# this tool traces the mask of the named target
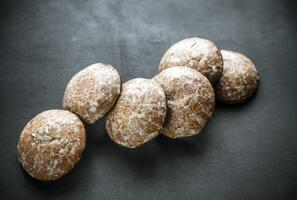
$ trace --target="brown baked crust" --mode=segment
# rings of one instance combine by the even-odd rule
[[[76,114],[87,124],[91,124],[93,123],[105,115],[112,107],[116,101],[120,93],[121,87],[121,79],[116,69],[111,66],[107,64],[98,63],[89,66],[79,72],[71,79],[66,88],[63,101],[63,107],[68,110]]]
[[[171,67],[161,72],[152,79],[159,83],[165,92],[167,100],[167,115],[164,124],[162,134],[171,138],[179,138],[186,137],[198,134],[206,125],[213,113],[215,106],[215,98],[213,89],[207,78],[197,71],[188,67]]]
[[[186,66],[195,69],[201,73],[208,78],[211,83],[215,83],[220,77],[223,70],[223,61],[221,53],[219,48],[212,42],[208,40],[195,37],[196,38],[190,38],[182,40],[174,44],[169,48],[161,59],[159,67],[159,72],[167,68],[177,66]]]
[[[257,71],[255,66],[250,59],[243,55],[239,53],[230,51],[222,50],[221,52],[223,56],[224,62],[224,69],[222,75],[220,79],[215,87],[216,98],[221,101],[225,103],[239,103],[244,101],[251,97],[254,93],[256,91],[259,79],[259,75]]]
[[[106,129],[108,134],[113,141],[123,146],[131,148],[137,147],[156,137],[162,127],[166,113],[166,97],[164,92],[158,84],[149,79],[137,78],[138,79],[133,79],[123,84],[122,92],[116,104],[108,115],[106,123]]]
[[[19,139],[17,148],[18,152],[18,158],[24,169],[34,178],[45,181],[55,180],[62,177],[72,169],[80,159],[85,147],[86,138],[84,125],[76,115],[68,111],[62,110],[49,110],[39,114],[26,124],[22,132]]]

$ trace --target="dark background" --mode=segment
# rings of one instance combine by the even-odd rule
[[[43,1],[1,1],[0,6],[0,130],[0,181],[1,199],[187,199],[263,199],[295,199],[297,191],[297,116],[296,112],[297,94],[296,68],[297,58],[297,15],[295,1],[278,1],[274,0],[258,1],[217,0],[199,1],[162,0],[158,1],[109,1],[63,1],[59,0]],[[124,81],[138,77],[150,78],[156,73],[159,61],[165,50],[176,41],[195,36],[210,39],[223,49],[238,51],[250,57],[254,62],[261,76],[259,91],[249,102],[235,106],[217,105],[216,111],[208,126],[200,135],[182,140],[172,140],[161,136],[139,149],[131,150],[118,146],[111,141],[106,134],[103,119],[95,125],[87,127],[88,131],[87,147],[81,161],[68,175],[56,182],[47,183],[34,180],[23,171],[17,160],[16,146],[21,130],[30,119],[42,111],[55,108],[60,108],[65,86],[69,80],[76,72],[93,63],[100,62],[113,64],[121,74]]]

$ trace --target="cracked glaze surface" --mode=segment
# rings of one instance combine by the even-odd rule
[[[167,114],[162,133],[163,134],[171,138],[178,138],[190,136],[200,133],[201,131],[206,125],[213,113],[215,105],[215,98],[213,89],[207,78],[197,71],[188,67],[172,67],[163,71],[152,79],[159,83],[165,92],[167,100]]]
[[[186,66],[195,69],[200,72],[209,79],[212,84],[217,80],[218,80],[221,75],[223,68],[223,61],[222,56],[218,47],[212,42],[208,40],[199,38],[189,38],[180,41],[172,45],[165,53],[160,62],[159,71],[161,71],[167,68],[177,66]]]
[[[121,87],[121,79],[116,69],[111,66],[107,64],[98,63],[89,66],[79,72],[71,79],[66,88],[63,101],[63,107],[77,114],[82,120],[88,124],[94,123],[94,122],[102,117],[109,111],[116,101],[120,93]]]
[[[254,64],[253,65],[252,61],[245,56],[239,53],[230,51],[222,50],[221,52],[223,56],[224,62],[224,69],[221,77],[216,86],[215,85],[216,98],[221,101],[227,103],[239,103],[251,97],[254,93],[256,91],[259,79],[259,75]]]
[[[123,146],[133,148],[141,145],[145,143],[158,135],[164,121],[166,113],[166,100],[165,93],[159,85],[150,79],[137,78],[129,81],[124,84],[123,85],[122,91],[117,103],[108,115],[106,123],[106,129],[108,134],[113,141]]]
[[[69,111],[61,110],[49,110],[39,114],[26,124],[20,136],[17,148],[18,150],[18,158],[23,167],[31,176],[40,180],[46,181],[58,179],[71,170],[80,159],[85,147],[85,129],[83,124],[78,117]]]

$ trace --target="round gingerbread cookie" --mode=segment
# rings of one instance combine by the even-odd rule
[[[113,141],[123,146],[131,148],[137,147],[156,137],[159,133],[164,121],[166,113],[166,100],[165,93],[159,85],[150,79],[137,78],[126,82],[123,86],[121,94],[116,104],[108,115],[106,123],[106,129],[108,134]]]
[[[76,115],[68,111],[62,110],[49,110],[39,114],[26,124],[20,136],[17,147],[18,153],[18,158],[24,169],[33,177],[40,180],[47,181],[59,179],[72,169],[80,159],[85,147],[86,138],[84,125]]]
[[[182,40],[174,44],[169,48],[161,59],[159,67],[159,72],[167,68],[177,66],[185,66],[190,67],[198,71],[208,78],[211,83],[213,83],[220,78],[223,68],[223,61],[222,56],[218,47],[212,42],[208,40],[195,37],[196,38],[190,38]]]
[[[154,77],[153,80],[160,84],[166,94],[167,100],[167,114],[162,133],[171,138],[179,138],[186,137],[198,134],[206,125],[213,113],[215,106],[215,95],[211,84],[206,77],[199,72],[189,67],[181,67],[177,66],[166,69]]]
[[[121,87],[121,79],[116,69],[111,66],[107,64],[97,63],[85,68],[76,74],[70,81],[67,86],[64,94],[63,105],[64,108],[76,114],[87,124],[91,124],[105,115],[109,111],[116,101],[120,93]]]
[[[221,101],[227,103],[239,103],[244,101],[251,97],[256,91],[259,79],[259,75],[257,71],[255,66],[250,59],[243,55],[239,53],[230,51],[222,50],[221,52],[223,56],[224,62],[224,69],[221,77],[217,83],[215,87],[216,98]]]

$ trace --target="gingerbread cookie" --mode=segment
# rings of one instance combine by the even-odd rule
[[[244,101],[251,97],[255,92],[257,88],[259,79],[259,75],[254,64],[253,65],[252,61],[242,54],[230,51],[222,50],[222,53],[224,61],[224,69],[222,75],[220,79],[215,87],[216,98],[221,101],[227,103],[239,103]]]
[[[133,148],[137,147],[149,141],[158,135],[164,121],[166,113],[166,99],[163,89],[156,83],[150,79],[136,78],[138,79],[133,79],[123,84],[122,92],[116,104],[107,117],[106,126],[107,133],[113,141],[126,147]]]
[[[63,101],[63,107],[68,110],[76,114],[87,124],[91,124],[105,115],[112,107],[116,101],[120,93],[121,87],[121,79],[117,71],[110,65],[99,63],[90,66],[84,69],[78,73],[71,79],[66,88]]]
[[[211,117],[215,107],[215,97],[213,89],[209,80],[198,71],[188,67],[181,67],[170,67],[154,77],[153,80],[160,84],[166,94],[167,100],[167,113],[162,134],[171,138],[180,138],[195,135],[201,132]]]
[[[49,110],[39,114],[26,124],[20,136],[17,148],[18,152],[18,158],[24,169],[33,177],[40,180],[47,181],[59,179],[72,169],[80,159],[85,147],[86,138],[84,125],[76,115],[68,111],[62,110]]]
[[[213,83],[220,78],[223,68],[223,61],[221,53],[219,48],[212,42],[208,40],[195,37],[196,38],[190,38],[182,40],[174,44],[169,48],[161,59],[159,67],[159,72],[167,68],[177,66],[185,66],[190,67],[198,71],[208,78],[211,83]]]

